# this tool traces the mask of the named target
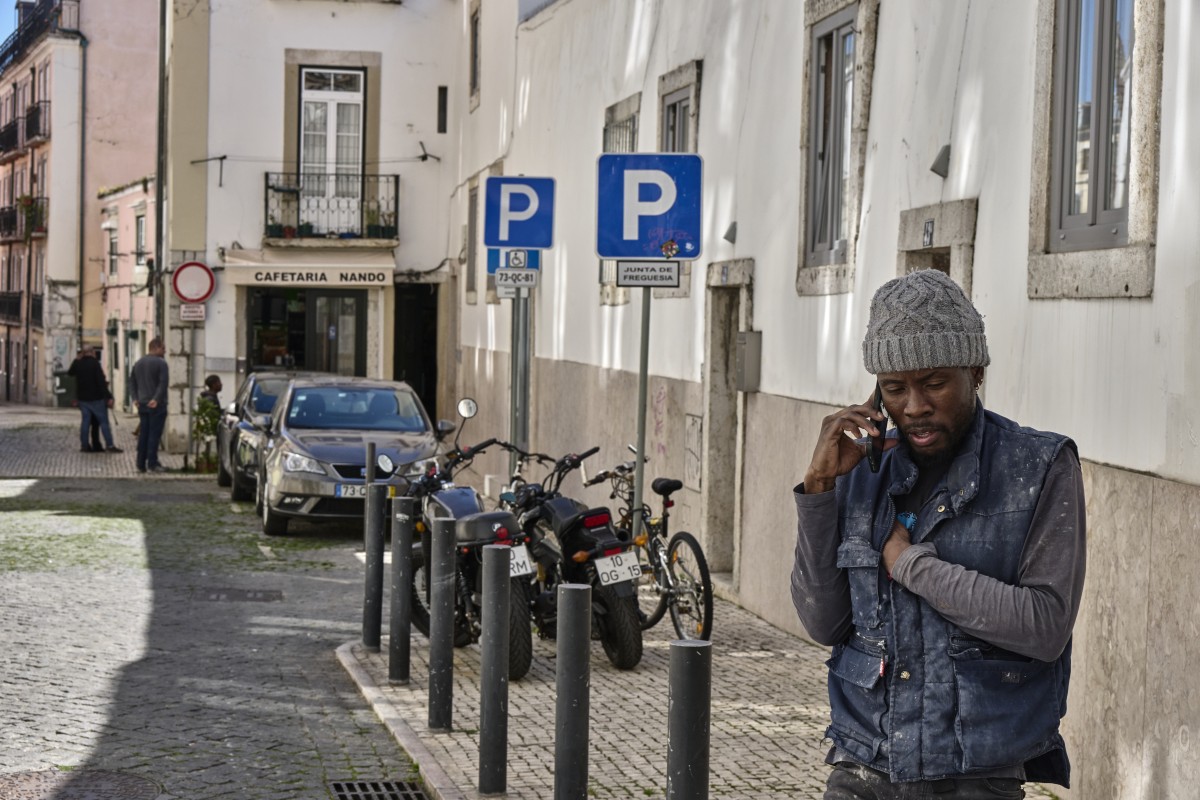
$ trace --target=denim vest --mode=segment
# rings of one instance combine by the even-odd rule
[[[1056,662],[1040,662],[996,647],[951,624],[928,602],[890,580],[882,568],[881,551],[897,516],[893,496],[908,494],[919,474],[904,443],[884,454],[879,473],[871,473],[865,461],[837,483],[840,536],[837,565],[849,574],[854,630],[846,641],[834,647],[828,664],[832,722],[825,735],[860,762],[887,773],[894,782],[927,780],[1024,765],[1028,779],[1068,785],[1069,764],[1058,726],[1065,712],[1070,665],[1070,642]],[[1016,585],[1022,551],[1047,472],[1062,446],[1075,446],[1065,437],[1021,427],[977,405],[975,420],[947,473],[924,507],[911,534],[913,543],[934,542],[940,559]]]

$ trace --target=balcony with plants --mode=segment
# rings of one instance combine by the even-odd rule
[[[397,219],[399,176],[340,173],[273,173],[265,173],[264,210],[264,245],[272,247],[339,247],[392,248],[399,243]]]
[[[20,195],[13,205],[0,207],[0,241],[9,242],[23,240],[27,242],[32,239],[43,238],[47,231],[46,222],[48,218],[48,199],[44,197],[36,197],[29,195]]]

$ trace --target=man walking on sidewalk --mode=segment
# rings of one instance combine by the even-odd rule
[[[80,357],[73,362],[68,370],[68,374],[76,379],[77,398],[78,406],[81,412],[81,451],[92,452],[97,449],[89,444],[89,431],[93,424],[97,424],[103,437],[108,452],[122,452],[120,448],[115,447],[108,417],[108,409],[112,407],[113,401],[106,377],[98,360],[93,346],[87,344],[81,349]]]
[[[167,415],[167,396],[169,381],[169,369],[164,357],[165,347],[161,337],[155,337],[148,345],[149,352],[135,363],[130,374],[131,391],[139,416],[139,428],[136,463],[139,472],[156,472],[165,471],[158,461],[158,450]]]
[[[1069,762],[1058,724],[1066,709],[1072,632],[1083,588],[1086,552],[1082,475],[1074,442],[1061,435],[1025,428],[984,408],[977,393],[990,360],[981,316],[957,284],[944,273],[928,269],[886,282],[874,296],[863,346],[865,369],[878,379],[873,399],[825,417],[803,483],[794,490],[799,526],[790,591],[800,619],[815,641],[832,646],[828,682],[831,712],[826,800],[893,800],[919,797],[1022,798],[1024,781],[1069,784]],[[890,417],[899,435],[883,438]]]

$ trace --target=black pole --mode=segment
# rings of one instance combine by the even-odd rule
[[[391,608],[389,618],[389,684],[408,684],[410,677],[410,630],[413,574],[412,557],[412,545],[415,521],[416,499],[409,497],[397,497],[392,500],[391,581]]]
[[[380,650],[384,569],[383,558],[383,510],[386,503],[386,493],[388,488],[386,484],[369,484],[367,488],[364,519],[365,558],[366,564],[364,594],[362,643],[366,649],[376,652]]]
[[[711,641],[686,640],[670,642],[668,734],[667,800],[707,800],[709,785],[709,744],[711,693]]]
[[[429,676],[429,695],[428,726],[429,730],[450,732],[452,726],[453,670],[454,609],[455,589],[454,548],[454,519],[440,518],[434,521],[431,541]]]
[[[511,595],[509,573],[510,547],[501,545],[486,545],[483,554],[483,611],[481,640],[480,727],[479,773],[478,787],[480,795],[493,795],[506,793],[506,774],[508,718],[508,681],[509,635]]]
[[[558,589],[557,608],[557,639],[554,800],[587,800],[590,697],[589,693],[591,620],[591,586],[584,584],[561,584]]]

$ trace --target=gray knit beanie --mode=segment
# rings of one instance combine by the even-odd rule
[[[865,368],[870,373],[900,372],[943,367],[966,367],[987,366],[990,362],[982,318],[958,284],[942,271],[930,269],[915,272],[889,281],[878,289],[872,301],[866,335],[862,345]]]

